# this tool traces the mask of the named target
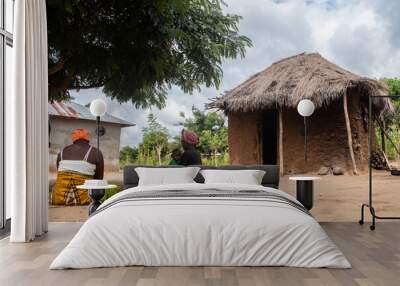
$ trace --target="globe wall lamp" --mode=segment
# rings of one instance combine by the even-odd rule
[[[104,115],[106,113],[107,107],[106,103],[104,100],[100,99],[96,99],[92,101],[90,105],[90,111],[92,115],[96,117],[96,122],[97,130],[96,128],[97,142],[97,149],[100,150],[99,146],[100,146],[99,142],[100,132],[100,117]]]
[[[298,113],[304,118],[304,157],[306,163],[307,161],[307,117],[311,116],[313,113],[315,109],[315,107],[312,101],[307,99],[303,99],[298,103],[297,108]]]

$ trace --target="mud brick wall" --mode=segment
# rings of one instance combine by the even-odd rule
[[[229,153],[231,164],[241,164],[245,165],[254,164],[262,164],[261,141],[259,114],[257,113],[230,113],[228,116],[228,135]]]
[[[347,136],[343,111],[337,103],[328,109],[324,108],[317,110],[308,120],[308,143],[307,164],[304,159],[304,137],[302,133],[303,127],[303,118],[293,109],[283,111],[283,150],[284,174],[291,174],[317,171],[322,166],[339,166],[345,169],[350,168],[351,163],[347,145]]]
[[[317,172],[321,166],[331,167],[338,166],[348,172],[352,172],[352,167],[348,144],[342,99],[333,102],[328,106],[317,109],[313,115],[308,119],[308,159],[306,164],[304,160],[304,150],[303,119],[298,113],[296,109],[285,109],[282,114],[283,124],[283,162],[285,174],[298,174],[308,172]],[[261,113],[231,113],[228,120],[230,157],[232,164],[257,164],[262,163],[261,120]],[[363,113],[359,96],[349,96],[348,107],[351,124],[355,156],[358,169],[362,172],[367,170],[368,160],[368,135],[366,118],[367,114]]]

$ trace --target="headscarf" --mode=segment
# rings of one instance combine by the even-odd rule
[[[74,130],[73,131],[71,135],[73,143],[74,142],[81,139],[88,141],[90,141],[89,138],[89,134],[88,130],[87,130],[83,128],[78,128]]]
[[[184,129],[183,129],[181,133],[181,140],[186,143],[192,145],[196,146],[198,142],[198,138],[197,134],[192,131]]]

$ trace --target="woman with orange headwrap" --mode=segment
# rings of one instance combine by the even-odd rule
[[[104,160],[101,152],[89,144],[89,132],[85,129],[80,128],[74,130],[72,133],[72,140],[73,144],[66,147],[58,154],[57,161],[57,168],[58,170],[56,182],[52,191],[51,199],[51,203],[57,205],[80,205],[87,204],[91,201],[86,190],[77,189],[76,186],[84,184],[84,181],[90,179],[102,179],[104,174]]]

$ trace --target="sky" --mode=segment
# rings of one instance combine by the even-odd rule
[[[96,98],[103,98],[107,101],[109,113],[136,124],[136,126],[123,129],[121,135],[121,146],[136,146],[142,139],[142,129],[146,124],[147,115],[152,111],[161,123],[168,128],[171,136],[178,134],[181,128],[176,123],[181,121],[180,112],[184,112],[187,117],[191,116],[192,105],[204,110],[205,105],[210,99],[220,95],[238,85],[252,75],[266,68],[278,60],[304,52],[317,52],[329,60],[355,73],[373,78],[394,77],[400,77],[400,18],[397,13],[400,9],[400,0],[224,0],[227,5],[224,9],[228,13],[241,15],[243,18],[240,23],[240,33],[249,37],[253,43],[253,47],[249,48],[244,59],[226,60],[223,65],[224,75],[219,90],[212,88],[202,88],[200,92],[195,92],[191,95],[185,94],[175,86],[169,91],[166,107],[161,110],[156,108],[144,110],[135,108],[131,103],[120,104],[107,98],[102,94],[101,89],[83,90],[78,92],[72,91],[71,94],[76,102],[86,104]]]

